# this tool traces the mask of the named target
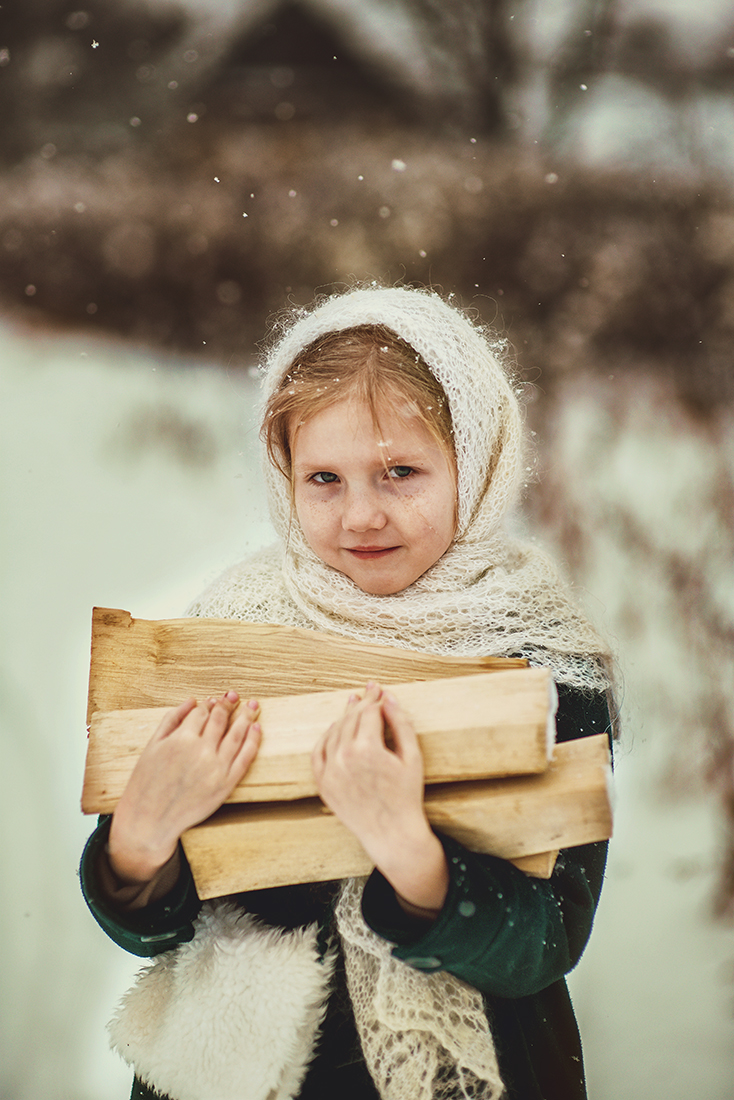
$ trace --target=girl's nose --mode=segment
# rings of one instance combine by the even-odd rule
[[[387,517],[378,494],[368,490],[361,490],[348,493],[344,503],[344,508],[342,514],[342,529],[356,531],[380,530],[387,524]]]

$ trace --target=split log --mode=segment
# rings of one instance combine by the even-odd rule
[[[554,855],[535,855],[604,839],[611,835],[612,822],[608,790],[610,767],[608,740],[604,734],[558,744],[550,767],[542,775],[455,784],[430,788],[424,797],[428,818],[436,828],[476,851],[519,862],[532,873],[549,878]],[[224,807],[206,822],[186,832],[181,840],[201,899],[253,889],[368,874],[373,866],[353,834],[316,799],[301,802]]]
[[[430,784],[542,772],[547,767],[554,738],[555,688],[548,670],[530,668],[392,686],[391,691],[410,716],[419,737],[424,758],[426,782]],[[306,798],[318,795],[311,765],[311,751],[328,726],[343,714],[350,692],[343,690],[261,700],[262,744],[249,772],[231,794],[227,802],[260,802]],[[94,713],[90,727],[82,800],[84,813],[112,812],[126,785],[137,759],[168,708]]]
[[[135,619],[126,611],[95,607],[93,618],[87,723],[96,712],[176,705],[189,696],[207,698],[233,688],[244,698],[265,697],[354,688],[372,679],[385,685],[469,675],[493,670],[528,667],[523,659],[483,657],[471,658],[444,657],[410,650],[367,644],[315,631],[291,627],[226,620],[191,618],[160,620]]]

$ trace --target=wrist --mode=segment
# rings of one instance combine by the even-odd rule
[[[130,837],[121,838],[117,835],[114,816],[105,850],[110,868],[117,879],[124,885],[143,885],[152,881],[176,854],[178,846],[178,838],[173,841],[163,841],[153,844]]]
[[[148,879],[146,871],[144,877],[136,877],[143,872],[136,871],[136,876],[128,875],[116,870],[110,856],[106,845],[100,852],[97,867],[98,882],[101,894],[111,907],[122,912],[129,912],[141,909],[161,899],[174,888],[180,873],[180,861],[178,849],[174,854],[160,869]]]
[[[376,866],[391,885],[402,908],[409,914],[428,920],[436,919],[443,906],[449,889],[449,871],[443,847],[426,822],[426,828],[420,835],[404,837],[392,845],[385,857],[376,861]]]
[[[436,908],[432,908],[416,905],[410,902],[399,893],[394,890],[396,899],[401,908],[407,915],[418,919],[432,922],[437,919],[441,911],[440,907]]]

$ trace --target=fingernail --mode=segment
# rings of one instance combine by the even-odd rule
[[[236,702],[239,698],[238,692],[231,690],[226,693],[226,698],[231,702]]]
[[[348,701],[349,704],[353,704],[359,701],[359,697],[358,694],[354,692],[350,694]]]
[[[259,709],[259,704],[258,700],[254,699],[250,699],[247,704],[249,708],[253,711]]]
[[[250,728],[253,732],[260,733],[261,731],[261,727],[259,723],[253,723]]]

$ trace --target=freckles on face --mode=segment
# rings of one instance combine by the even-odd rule
[[[295,511],[308,544],[321,560],[349,577],[364,591],[378,596],[401,592],[428,570],[450,546],[455,533],[456,479],[453,458],[409,408],[380,410],[379,426],[375,425],[368,403],[350,397],[318,413],[300,425],[291,440]]]

